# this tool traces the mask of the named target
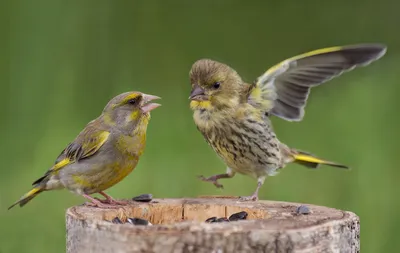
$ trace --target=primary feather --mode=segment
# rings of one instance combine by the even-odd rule
[[[356,67],[364,66],[378,59],[384,55],[386,51],[386,47],[378,44],[362,44],[342,47],[334,47],[316,50],[287,59],[269,69],[254,82],[253,88],[250,92],[248,100],[250,104],[266,112],[290,121],[300,121],[304,115],[304,108],[311,88],[327,81],[339,75]]]

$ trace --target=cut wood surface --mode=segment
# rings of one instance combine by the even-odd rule
[[[209,196],[192,199],[155,199],[148,203],[132,202],[128,205],[113,209],[103,209],[82,205],[69,208],[66,214],[67,240],[67,253],[90,252],[212,252],[218,253],[229,252],[359,252],[360,246],[359,234],[360,230],[359,219],[354,213],[321,206],[306,205],[311,211],[309,215],[297,214],[296,209],[302,204],[272,201],[240,202],[237,198]],[[218,223],[204,223],[206,219],[214,216],[221,217],[228,217],[232,214],[245,210],[248,214],[247,220]],[[115,224],[111,222],[117,216],[123,221],[131,217],[149,220],[154,225],[150,226],[137,226],[130,224]]]

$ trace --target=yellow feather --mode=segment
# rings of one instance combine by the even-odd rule
[[[117,162],[109,164],[107,167],[113,170],[113,176],[111,177],[107,180],[103,180],[96,186],[100,189],[107,189],[111,187],[119,182],[132,172],[135,168],[137,164],[139,158],[136,156],[132,156],[124,162],[123,163]]]
[[[303,161],[307,162],[323,164],[327,162],[327,161],[322,160],[315,157],[302,154],[295,154],[294,156],[295,160]]]
[[[111,133],[104,131],[99,133],[96,137],[97,142],[85,143],[84,142],[83,148],[85,153],[84,153],[83,157],[87,157],[92,155],[98,151],[103,144],[107,141],[108,137]],[[71,163],[75,162],[75,161],[73,157],[67,157],[55,164],[50,170],[52,173],[56,173],[62,168]]]
[[[253,88],[251,92],[252,97],[254,97],[254,99],[261,99],[261,90],[259,86],[257,86]]]
[[[329,161],[320,159],[312,155],[308,155],[304,153],[300,152],[299,154],[293,154],[293,156],[295,160],[294,162],[297,162],[308,167],[315,168],[317,168],[319,164],[329,165],[330,166],[348,169],[349,167],[345,165]]]
[[[140,112],[138,110],[134,110],[131,114],[130,116],[130,120],[132,121],[137,120],[140,116]]]
[[[115,121],[113,121],[109,113],[104,113],[103,119],[106,124],[111,126],[115,126],[116,125]]]
[[[92,188],[90,187],[94,186],[86,180],[81,177],[77,175],[73,175],[72,177],[73,181],[81,186],[86,187]]]
[[[109,135],[110,135],[110,132],[104,131],[101,132],[96,135],[92,136],[96,138],[96,141],[94,142],[89,142],[83,143],[82,148],[83,146],[84,152],[84,153],[83,157],[87,157],[92,155],[98,151],[107,140]]]
[[[212,108],[211,102],[209,101],[199,101],[193,100],[190,102],[190,106],[192,110],[199,109],[208,109]]]
[[[25,194],[25,197],[28,197],[33,195],[39,191],[40,190],[42,189],[38,188],[33,188],[33,189],[29,191],[29,192]]]
[[[315,55],[332,52],[338,51],[344,48],[341,46],[336,46],[334,47],[324,48],[315,50],[298,55],[287,59],[275,65],[267,70],[264,75],[268,75],[272,73],[278,69],[281,68],[283,63],[285,63],[303,58],[308,57]]]
[[[331,47],[319,49],[308,52],[295,56],[291,58],[288,59],[290,60],[296,60],[302,58],[311,56],[326,53],[339,51],[344,48],[341,46],[334,46],[336,47]]]
[[[136,93],[132,93],[128,95],[121,101],[122,102],[118,104],[121,105],[128,103],[129,100],[134,99],[140,96],[141,94]]]
[[[13,207],[18,204],[22,207],[23,206],[27,203],[43,190],[43,189],[39,187],[36,187],[34,188],[20,198],[20,200],[19,200],[10,206],[8,209],[9,210]]]
[[[69,164],[70,162],[69,158],[66,158],[62,160],[53,166],[52,170],[56,171],[65,166]]]

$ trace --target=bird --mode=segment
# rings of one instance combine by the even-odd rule
[[[324,48],[301,54],[285,60],[273,66],[251,83],[245,82],[235,70],[226,64],[210,59],[201,59],[194,62],[189,73],[191,85],[191,91],[189,99],[195,125],[208,143],[227,166],[226,172],[208,177],[198,176],[201,180],[212,183],[220,189],[224,186],[217,180],[235,177],[236,173],[247,175],[257,180],[257,187],[252,195],[240,197],[241,201],[258,201],[258,193],[266,178],[275,175],[289,163],[295,163],[303,165],[309,168],[316,168],[320,165],[328,165],[340,168],[348,168],[348,166],[320,158],[310,153],[290,147],[279,141],[273,129],[270,118],[276,116],[288,121],[299,121],[303,119],[306,103],[311,89],[329,80],[357,67],[364,66],[382,57],[386,52],[386,46],[382,44],[370,43]]]
[[[89,122],[73,141],[63,150],[56,160],[54,165],[41,177],[33,182],[31,190],[24,195],[16,202],[7,209],[10,209],[18,204],[22,207],[39,194],[45,191],[65,188],[72,192],[80,195],[89,200],[88,205],[103,208],[112,208],[118,205],[125,205],[126,201],[116,200],[103,191],[115,185],[133,171],[145,149],[147,128],[150,118],[150,111],[160,106],[160,104],[150,102],[161,97],[133,91],[117,95],[108,102],[99,117]],[[98,199],[89,195],[99,193],[106,199]]]

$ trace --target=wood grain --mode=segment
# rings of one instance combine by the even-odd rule
[[[321,206],[307,205],[313,213],[306,215],[298,215],[295,211],[300,204],[274,201],[240,202],[235,198],[224,198],[202,197],[195,199],[156,199],[149,203],[131,202],[129,205],[114,209],[104,209],[85,206],[76,206],[68,209],[66,215],[67,239],[67,253],[88,252],[216,252],[335,252],[359,252],[360,246],[359,234],[360,230],[359,219],[354,213]],[[205,223],[204,220],[212,216],[223,217],[228,217],[232,214],[241,211],[249,212],[248,220],[222,223]],[[154,226],[136,226],[129,224],[114,224],[109,221],[118,216],[123,221],[130,217],[142,218],[150,221]]]

